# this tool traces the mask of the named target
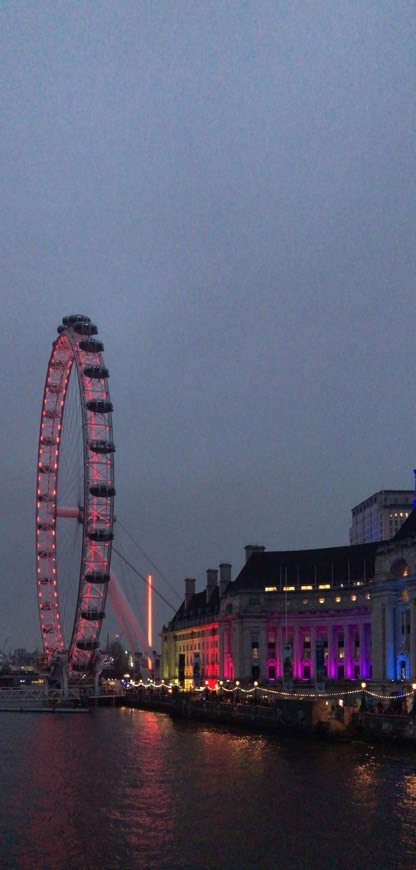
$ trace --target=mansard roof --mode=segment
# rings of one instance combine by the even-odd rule
[[[319,549],[254,552],[250,557],[231,587],[233,593],[249,589],[262,589],[267,586],[281,588],[289,586],[324,584],[338,585],[356,581],[369,581],[374,577],[376,552],[379,545],[376,541],[365,544]]]
[[[285,586],[318,585],[329,584],[333,586],[345,585],[359,581],[369,582],[374,578],[377,549],[384,544],[402,540],[416,536],[416,509],[414,509],[391,542],[373,542],[364,544],[316,549],[277,551],[254,551],[235,580],[229,584],[228,591],[232,594],[248,590],[269,587],[281,589]],[[206,589],[193,595],[186,609],[183,601],[168,626],[173,629],[178,622],[197,622],[203,619],[214,619],[218,616],[220,603],[219,588],[216,585],[207,603]]]

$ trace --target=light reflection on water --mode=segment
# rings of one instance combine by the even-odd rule
[[[394,748],[370,747],[363,744],[337,745],[228,733],[224,730],[183,722],[174,722],[162,714],[102,708],[90,715],[6,714],[1,715],[0,867],[27,870],[146,868],[206,868],[224,870],[281,867],[287,864],[295,868],[416,867],[416,754]]]

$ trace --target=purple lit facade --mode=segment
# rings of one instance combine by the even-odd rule
[[[187,581],[185,599],[174,618],[161,632],[163,677],[192,686],[193,664],[197,657],[210,682],[233,680],[279,687],[288,682],[304,685],[335,681],[416,682],[416,509],[392,540],[351,546],[300,551],[268,552],[261,546],[246,547],[246,563],[235,580],[231,582],[231,565],[220,565],[220,581],[213,583],[218,572],[208,572],[207,590],[195,594],[195,580]],[[183,665],[181,671],[178,664],[180,654]]]
[[[281,682],[284,676],[284,650],[289,643],[291,651],[291,675],[294,680],[307,682],[317,678],[317,659],[318,649],[323,650],[323,675],[325,680],[358,679],[370,679],[372,675],[371,636],[371,615],[367,591],[352,592],[348,589],[342,589],[343,595],[314,592],[308,594],[291,592],[287,604],[288,612],[286,617],[286,593],[266,592],[256,600],[239,602],[240,607],[233,606],[233,616],[227,616],[219,620],[220,658],[223,663],[223,672],[219,675],[224,679],[242,678],[249,681],[260,680],[268,683]],[[359,596],[362,600],[360,608],[349,607]]]

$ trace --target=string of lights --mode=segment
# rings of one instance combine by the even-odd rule
[[[289,690],[280,690],[263,687],[256,685],[250,688],[244,688],[239,683],[232,687],[224,685],[222,681],[215,685],[214,690],[217,694],[221,694],[225,693],[232,695],[240,693],[247,696],[259,693],[268,696],[274,696],[298,700],[337,699],[347,697],[367,695],[379,700],[391,700],[391,696],[375,693],[366,688],[358,687],[354,689],[334,692],[296,692]],[[149,678],[147,683],[141,680],[138,682],[131,682],[130,685],[135,688],[152,689],[164,689],[180,691],[185,691],[176,683],[167,683],[163,680],[157,683]],[[210,687],[207,685],[192,688],[193,693],[203,693]],[[394,697],[406,698],[415,696],[415,690],[411,690]]]

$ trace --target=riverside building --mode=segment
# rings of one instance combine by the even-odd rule
[[[271,686],[316,685],[333,681],[373,681],[379,685],[389,681],[416,681],[416,509],[392,539],[332,548],[269,552],[262,546],[246,546],[246,562],[236,579],[231,581],[231,566],[226,563],[208,571],[206,589],[195,593],[195,579],[186,579],[184,601],[171,621],[162,631],[162,675],[164,679],[178,682],[186,687],[229,680],[249,684],[258,683]]]
[[[414,493],[410,490],[383,490],[371,496],[352,509],[352,519],[349,539],[351,544],[361,544],[376,541],[388,540],[394,537],[406,520],[413,507]]]

